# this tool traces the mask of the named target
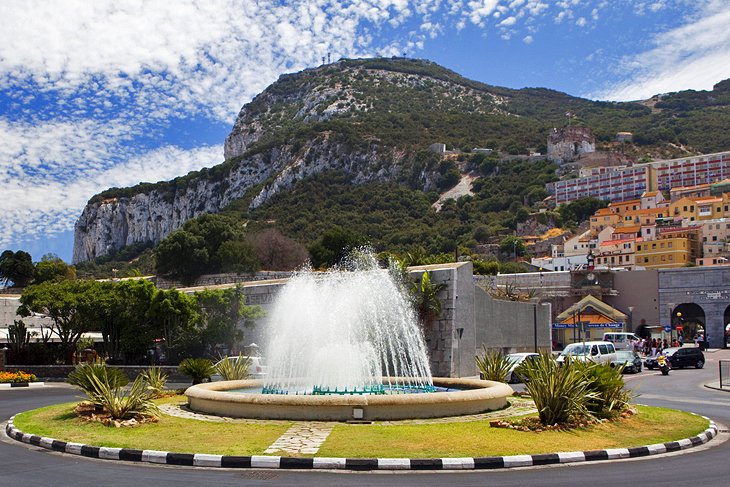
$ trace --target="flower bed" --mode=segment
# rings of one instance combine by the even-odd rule
[[[26,373],[22,371],[14,372],[0,371],[0,384],[5,383],[28,383],[37,381],[37,377],[33,374]]]

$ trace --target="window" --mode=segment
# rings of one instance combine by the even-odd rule
[[[673,261],[673,256],[671,253],[669,256],[669,261]]]
[[[717,241],[717,235],[713,235],[712,237],[712,241]]]
[[[688,211],[688,207],[686,205],[683,207],[683,211],[686,211],[684,212]]]
[[[660,242],[660,247],[662,250],[665,246],[663,242],[661,244]]]
[[[669,242],[668,243],[668,248],[672,248],[673,244],[671,241]]]
[[[690,207],[690,212],[694,212],[694,207],[692,204]]]
[[[648,257],[644,257],[644,263],[648,263],[649,262],[649,258]]]
[[[609,353],[608,348],[608,346],[606,345],[601,344],[600,346],[599,344],[599,349],[602,355],[603,353],[604,355]]]

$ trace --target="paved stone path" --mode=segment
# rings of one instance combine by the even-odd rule
[[[265,451],[266,455],[278,453],[311,455],[316,454],[334,427],[339,422],[296,421],[244,419],[202,414],[189,410],[186,404],[173,403],[160,406],[160,410],[166,414],[177,417],[204,421],[252,424],[292,424],[292,426]],[[452,423],[489,420],[529,414],[537,412],[533,402],[528,399],[513,397],[509,399],[511,406],[502,410],[472,415],[438,418],[389,421],[379,421],[373,424],[382,425],[427,424]]]

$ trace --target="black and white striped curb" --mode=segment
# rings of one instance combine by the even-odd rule
[[[12,417],[7,423],[5,431],[9,437],[25,443],[55,451],[107,460],[118,460],[184,466],[236,468],[304,469],[336,469],[360,471],[367,470],[442,470],[495,469],[571,463],[589,461],[635,458],[683,450],[707,443],[719,433],[715,423],[710,420],[710,426],[697,436],[673,442],[630,448],[544,454],[464,458],[423,458],[419,459],[397,458],[343,458],[259,456],[229,456],[206,454],[179,453],[150,450],[102,447],[62,441],[25,433],[15,428]]]
[[[20,383],[4,383],[0,384],[0,389],[13,388],[29,388],[42,387],[45,385],[44,382],[22,382]]]

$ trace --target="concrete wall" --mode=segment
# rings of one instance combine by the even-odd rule
[[[615,296],[605,296],[604,301],[611,306],[625,313],[631,320],[631,330],[627,325],[627,331],[637,331],[642,319],[649,325],[658,325],[660,321],[660,314],[658,285],[658,270],[631,271],[614,272],[614,288],[619,294]],[[629,313],[629,306],[633,306],[633,312]]]
[[[535,352],[535,339],[537,338],[538,349],[548,351],[552,350],[551,327],[551,307],[549,303],[507,301],[495,299],[483,290],[475,287],[476,335],[476,347],[475,352],[479,352],[483,347],[489,350],[499,350],[505,353],[522,352]]]

